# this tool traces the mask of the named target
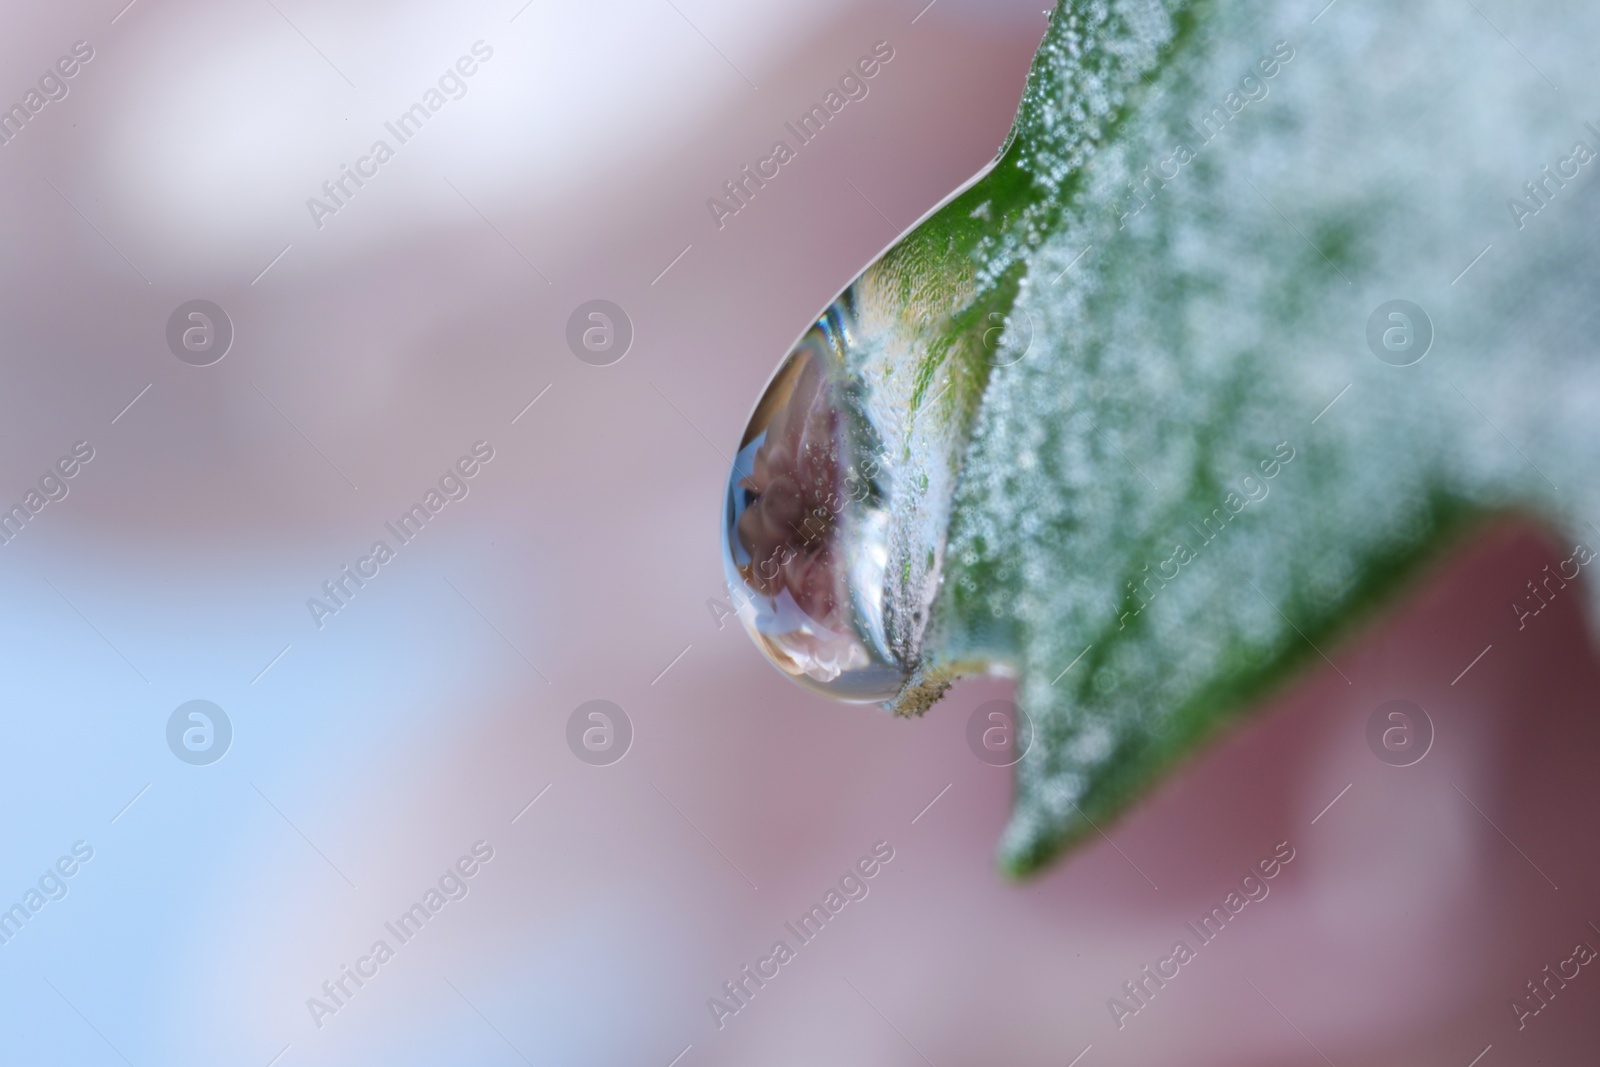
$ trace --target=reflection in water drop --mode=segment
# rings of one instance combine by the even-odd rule
[[[904,673],[891,650],[884,619],[884,574],[887,560],[885,496],[876,481],[882,472],[870,427],[849,406],[845,370],[853,317],[846,299],[841,299],[806,333],[775,375],[746,429],[730,476],[724,537],[726,578],[741,599],[740,616],[758,645],[781,670],[814,689],[849,700],[888,700],[899,690]]]
[[[923,635],[939,583],[956,456],[983,380],[950,346],[936,341],[947,320],[911,299],[890,258],[870,267],[808,330],[773,377],[744,434],[729,479],[724,528],[724,573],[745,626],[764,653],[786,674],[817,691],[848,701],[894,701],[920,665]]]

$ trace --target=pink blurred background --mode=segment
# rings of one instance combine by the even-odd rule
[[[964,743],[967,715],[1008,685],[966,682],[920,722],[811,697],[768,667],[733,621],[720,625],[719,506],[728,457],[767,376],[818,310],[901,231],[989,160],[1005,134],[1044,20],[1038,4],[964,2],[527,4],[113,3],[18,10],[0,49],[0,96],[20,94],[78,39],[96,55],[0,154],[5,389],[0,390],[0,498],[18,498],[77,439],[94,443],[96,459],[0,555],[7,706],[0,896],[15,899],[76,839],[96,849],[70,886],[0,950],[8,1062],[302,1064],[1131,1064],[1302,1065],[1586,1063],[1600,1031],[1600,979],[1587,967],[1521,1030],[1509,1003],[1597,931],[1595,656],[1574,595],[1518,631],[1506,606],[1563,549],[1524,526],[1486,530],[1333,657],[1342,672],[1315,670],[1091,844],[1030,883],[1006,884],[991,859],[1009,804],[1009,772],[978,762]],[[704,203],[879,39],[896,50],[870,90],[720,231]],[[496,450],[469,490],[319,630],[304,606],[479,439]],[[319,230],[304,203],[479,39],[494,49],[467,87]],[[706,1004],[881,840],[895,856],[796,959],[720,1028]],[[469,886],[319,1027],[307,1003],[478,840],[495,850]],[[1228,928],[1119,1029],[1107,1004],[1283,840],[1296,858]],[[192,368],[166,350],[167,315],[194,297],[221,304],[237,334],[221,363]],[[594,368],[565,348],[567,315],[593,297],[621,304],[637,333],[626,359]],[[1396,769],[1367,750],[1367,717],[1391,698],[1425,707],[1437,734],[1422,762]],[[175,706],[212,699],[232,718],[232,748],[205,768],[175,760],[162,733]],[[623,707],[636,734],[621,762],[589,767],[567,749],[567,717],[591,698]]]

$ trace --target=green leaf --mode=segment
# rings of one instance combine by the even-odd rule
[[[1600,508],[1600,366],[1594,358],[1599,130],[1573,102],[1600,98],[1583,42],[1600,38],[1598,13],[1546,4],[1511,27],[1520,50],[1471,5],[1295,5],[1119,0],[1058,8],[1035,62],[1013,134],[995,168],[912,233],[854,284],[856,299],[897,308],[920,383],[905,402],[910,423],[936,380],[956,382],[942,435],[953,478],[939,587],[925,634],[899,644],[912,675],[896,709],[923,712],[959,672],[1013,672],[1037,738],[1018,768],[1015,808],[999,852],[1003,869],[1026,875],[1123,810],[1177,763],[1299,669],[1339,672],[1340,638],[1474,523],[1506,510],[1539,514],[1570,539],[1572,566],[1582,568]],[[1006,314],[1012,325],[998,350],[984,331]]]

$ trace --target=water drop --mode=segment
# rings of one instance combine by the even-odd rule
[[[849,400],[850,386],[845,371],[852,327],[850,308],[842,299],[827,310],[789,354],[767,387],[743,435],[728,483],[724,545],[725,576],[738,597],[740,618],[758,646],[779,669],[814,690],[847,700],[882,701],[894,696],[905,674],[891,648],[885,625],[884,581],[888,558],[878,443]]]
[[[947,320],[907,294],[900,278],[881,259],[825,310],[790,352],[766,388],[740,441],[727,486],[723,539],[725,575],[745,627],[765,655],[783,672],[813,690],[850,702],[889,702],[898,696],[921,662],[923,636],[940,580],[957,450],[965,440],[972,400],[982,386],[966,360],[937,339]]]

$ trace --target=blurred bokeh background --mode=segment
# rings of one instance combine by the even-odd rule
[[[1585,967],[1521,1028],[1510,1002],[1600,934],[1594,653],[1574,596],[1519,631],[1505,605],[1571,549],[1514,523],[1483,533],[1333,657],[1342,672],[1314,671],[1092,844],[1029,884],[1004,883],[991,860],[1009,800],[1009,771],[976,760],[964,740],[971,710],[1010,691],[1003,681],[965,682],[921,722],[830,703],[780,678],[722,609],[718,519],[727,458],[766,379],[809,320],[887,244],[996,153],[1045,22],[1038,0],[504,2],[78,1],[12,8],[0,44],[0,102],[17,102],[82,41],[91,53],[1,148],[0,504],[17,503],[80,440],[94,456],[0,551],[4,731],[0,908],[22,905],[0,948],[0,1061],[19,1064],[841,1064],[1426,1064],[1585,1063],[1600,1032],[1600,975]],[[880,40],[895,53],[859,100],[720,230],[704,204]],[[894,851],[869,888],[722,1026],[707,1006],[879,841]],[[1296,859],[1121,1029],[1108,1008],[1257,862],[1286,840]],[[495,458],[320,628],[307,606],[480,440]],[[567,317],[592,298],[623,307],[636,336],[620,362],[593,367],[567,349]],[[1427,709],[1435,739],[1420,763],[1395,768],[1368,749],[1368,718],[1396,698]],[[168,316],[195,298],[221,306],[235,334],[224,359],[198,368],[168,350]],[[596,698],[623,709],[634,734],[625,758],[593,767],[568,748],[568,717]],[[168,717],[191,699],[220,706],[233,732],[220,760],[193,766],[168,747]],[[386,930],[479,841],[493,855],[407,944]],[[385,130],[480,41],[475,72],[403,146]],[[397,150],[320,227],[305,203],[382,138]],[[382,939],[396,951],[363,985],[324,992]]]

